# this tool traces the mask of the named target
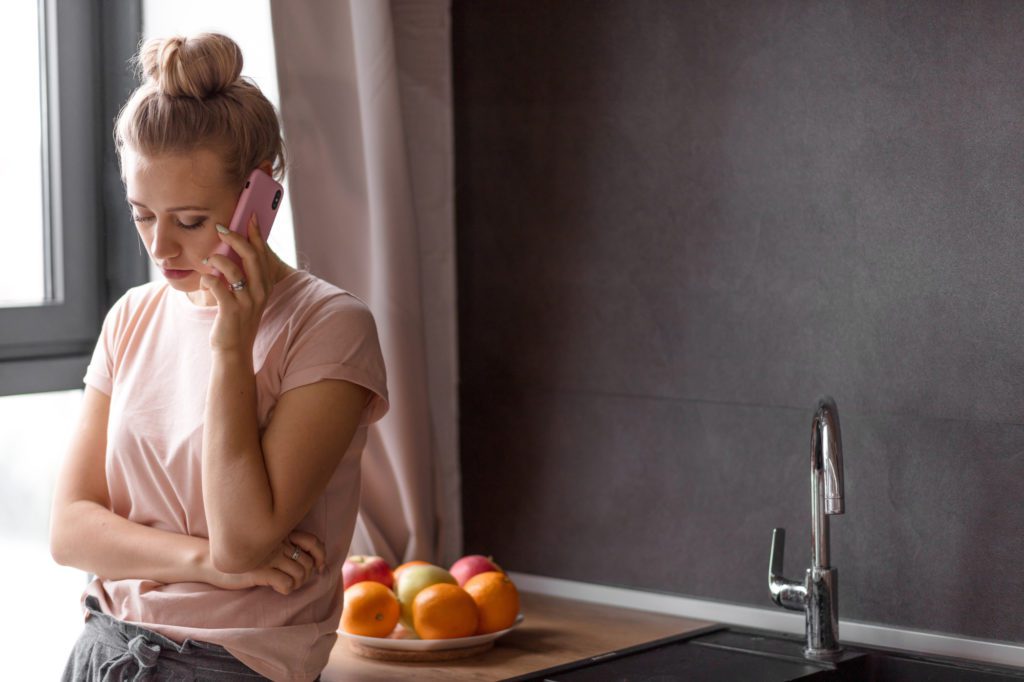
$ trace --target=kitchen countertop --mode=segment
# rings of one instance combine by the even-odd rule
[[[440,663],[400,663],[369,660],[352,653],[345,638],[340,636],[322,676],[323,682],[389,682],[400,679],[493,681],[544,669],[583,658],[708,626],[710,622],[523,592],[521,596],[521,609],[525,620],[519,627],[497,640],[491,650],[470,658]]]

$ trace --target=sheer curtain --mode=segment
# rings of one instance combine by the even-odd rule
[[[372,428],[363,458],[362,500],[351,553],[376,553],[393,563],[419,558],[447,565],[461,553],[461,520],[457,448],[456,351],[450,33],[449,0],[323,0],[301,3],[270,0],[285,137],[290,163],[290,190],[298,261],[314,274],[358,295],[375,314],[388,371],[391,412]]]

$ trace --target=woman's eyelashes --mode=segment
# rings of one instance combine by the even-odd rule
[[[184,223],[176,218],[175,221],[178,226],[187,229],[197,229],[203,226],[207,219],[205,216],[196,219],[196,221],[192,223]],[[140,216],[132,214],[133,220],[138,223],[150,222],[150,221],[154,220],[154,216]]]

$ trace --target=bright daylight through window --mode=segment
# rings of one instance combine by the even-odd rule
[[[0,41],[0,63],[17,66],[5,70],[4,95],[5,105],[0,110],[0,117],[5,133],[5,162],[0,165],[0,185],[2,189],[3,209],[2,235],[5,252],[17,256],[5,259],[4,267],[0,269],[0,306],[39,304],[45,299],[44,267],[43,211],[41,66],[38,5],[34,0],[18,0],[4,3],[0,9],[5,38]]]

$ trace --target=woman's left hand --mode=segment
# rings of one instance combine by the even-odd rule
[[[263,240],[259,230],[256,214],[252,213],[248,225],[248,238],[234,232],[217,230],[219,238],[231,247],[242,259],[242,268],[226,256],[215,254],[208,257],[207,264],[217,269],[222,275],[205,274],[200,279],[200,286],[210,291],[216,300],[218,312],[210,337],[211,347],[216,351],[227,351],[251,353],[260,320],[273,287],[271,276],[270,249]]]

